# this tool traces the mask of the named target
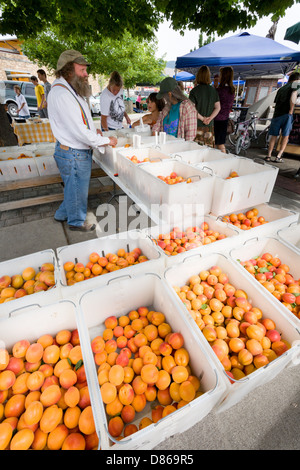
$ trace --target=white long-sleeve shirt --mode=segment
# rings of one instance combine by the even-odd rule
[[[80,96],[76,93],[64,78],[59,78],[54,81],[48,96],[48,114],[51,127],[54,136],[61,144],[72,148],[79,149],[99,148],[100,153],[104,151],[103,145],[107,145],[110,141],[108,137],[104,137],[96,133],[96,129],[87,102]],[[79,103],[83,109],[89,125],[89,129],[83,119],[82,112]],[[63,86],[53,86],[57,84],[65,85]]]

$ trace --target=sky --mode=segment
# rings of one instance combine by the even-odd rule
[[[173,31],[170,27],[170,23],[166,21],[159,27],[156,35],[158,42],[158,46],[157,57],[161,57],[166,53],[165,60],[168,61],[175,61],[179,57],[189,53],[191,49],[198,48],[199,31],[188,31],[182,36],[177,32]],[[298,22],[300,17],[300,3],[286,10],[286,15],[279,20],[275,37],[275,41],[276,41],[292,49],[300,51],[300,43],[298,44],[283,39],[287,28]],[[255,27],[247,29],[245,30],[248,32],[255,35],[265,37],[267,34],[272,24],[271,15],[258,21]],[[235,32],[231,32],[223,36],[223,38],[231,36],[243,31],[237,30]],[[216,36],[215,40],[221,39]]]

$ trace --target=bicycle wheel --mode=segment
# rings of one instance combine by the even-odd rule
[[[242,149],[243,150],[247,150],[250,146],[251,141],[249,137],[250,136],[240,136],[237,140],[235,146],[235,152],[238,156]]]
[[[239,134],[237,130],[234,131],[234,132],[228,135],[229,142],[234,146],[235,146],[237,140],[240,134]]]

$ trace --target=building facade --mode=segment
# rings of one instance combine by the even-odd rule
[[[41,66],[36,63],[32,62],[22,52],[21,47],[21,43],[16,37],[0,38],[0,80],[5,80],[9,79],[26,81],[30,80],[30,76],[37,75],[37,70],[41,68],[45,70],[49,82],[52,83],[55,79],[53,72],[49,71],[47,67]],[[94,95],[101,91],[97,78],[89,77],[89,82],[92,88],[92,94]]]

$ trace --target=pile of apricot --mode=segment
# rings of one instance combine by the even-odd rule
[[[239,261],[249,273],[278,300],[299,319],[300,317],[300,279],[296,279],[290,272],[290,267],[282,262],[278,256],[274,256],[270,253],[266,252],[261,255],[246,261]]]
[[[163,313],[158,311],[150,310],[146,307],[141,307],[119,317],[113,316],[106,318],[102,335],[97,336],[91,341],[101,394],[108,418],[108,430],[111,436],[119,440],[130,435],[168,415],[201,395],[199,379],[192,373],[189,361],[189,354],[184,345],[184,338],[180,332],[173,332]],[[151,416],[144,416],[140,413],[145,409],[147,402],[151,402]]]
[[[131,156],[133,157],[127,157],[132,163],[137,164],[148,162],[151,160],[148,158],[147,157],[142,160],[139,160],[136,155]]]
[[[64,263],[64,270],[68,286],[72,286],[78,282],[111,272],[144,262],[149,260],[146,256],[142,254],[140,248],[136,247],[130,252],[126,252],[125,249],[120,249],[115,253],[108,253],[104,256],[100,256],[97,252],[92,252],[89,256],[89,260],[87,264],[80,262],[75,263],[72,261],[68,261]]]
[[[183,178],[183,177],[178,175],[176,172],[172,172],[170,175],[164,176],[158,175],[157,177],[167,184],[172,185],[185,182],[188,183],[192,183],[192,179],[190,178]]]
[[[291,347],[289,343],[281,337],[281,333],[276,328],[275,322],[269,318],[265,318],[261,309],[253,306],[245,291],[236,287],[231,284],[227,274],[218,266],[212,266],[209,270],[204,270],[190,277],[187,284],[181,287],[175,286],[174,289],[205,337],[223,366],[228,376],[236,380],[241,379],[269,363],[281,355]]]
[[[77,330],[59,330],[56,335],[44,334],[35,341],[30,343],[27,339],[17,341],[10,352],[6,349],[0,349],[0,450],[91,450],[98,447],[98,439],[95,429],[94,421],[78,332]]]
[[[56,282],[55,280],[54,267],[53,263],[43,263],[41,267],[37,270],[32,267],[28,267],[23,270],[21,274],[12,275],[12,276],[6,275],[0,276],[0,304],[4,303],[32,294],[43,291],[46,291],[54,286]]]
[[[238,173],[235,171],[231,171],[228,177],[226,177],[226,179],[230,179],[234,178],[239,177]]]
[[[158,238],[153,241],[169,256],[173,256],[186,251],[196,248],[200,246],[209,244],[222,239],[226,238],[226,235],[214,230],[211,230],[207,222],[203,222],[199,227],[195,226],[186,227],[186,230],[182,230],[178,227],[174,227],[169,233],[159,234]]]
[[[244,213],[232,213],[228,215],[223,216],[222,219],[223,222],[232,224],[237,227],[243,230],[248,230],[255,227],[268,223],[263,216],[259,216],[257,208],[253,208]]]

